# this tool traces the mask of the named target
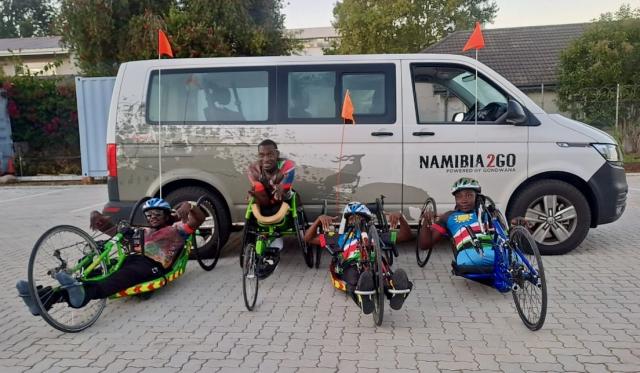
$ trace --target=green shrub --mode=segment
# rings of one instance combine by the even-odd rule
[[[8,111],[12,127],[12,137],[14,142],[27,142],[26,152],[22,155],[22,174],[27,175],[41,173],[51,174],[68,173],[81,174],[77,109],[74,80],[70,78],[48,77],[26,73],[26,75],[0,78],[8,103]],[[15,165],[18,167],[18,158]]]

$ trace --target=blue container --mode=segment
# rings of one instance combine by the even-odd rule
[[[7,171],[9,160],[14,157],[13,146],[11,135],[11,125],[7,107],[8,100],[6,99],[4,90],[0,90],[0,175],[4,175]]]

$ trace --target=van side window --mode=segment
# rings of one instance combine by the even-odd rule
[[[430,123],[475,122],[476,108],[476,72],[465,67],[455,66],[424,65],[414,64],[411,69],[414,88],[414,97],[416,105],[416,112],[419,123]],[[483,76],[478,76],[477,82],[478,122],[491,123],[505,123],[508,97],[482,77]]]
[[[156,123],[160,119],[163,124],[264,122],[269,121],[269,101],[270,97],[269,80],[269,72],[252,70],[234,71],[227,69],[206,70],[172,71],[163,70],[159,75],[157,71],[152,74],[147,104],[147,121]],[[161,103],[157,101],[161,94]]]
[[[278,123],[289,124],[342,124],[341,112],[345,93],[349,90],[354,109],[356,124],[396,124],[396,65],[392,63],[365,63],[359,64],[284,65],[277,67],[278,91],[277,105],[278,109],[277,118]]]
[[[335,118],[336,114],[335,90],[336,84],[336,73],[327,71],[307,71],[303,72],[292,72],[288,73],[288,117],[292,119],[305,118]]]
[[[342,77],[342,93],[341,97],[345,96],[347,90],[349,90],[351,99],[354,107],[354,114],[380,115],[385,113],[386,106],[385,93],[385,74],[373,74],[363,73],[361,74],[344,74]]]

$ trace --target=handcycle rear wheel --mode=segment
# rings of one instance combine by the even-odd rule
[[[218,212],[215,209],[215,204],[204,195],[197,202],[198,206],[202,209],[206,217],[204,222],[199,228],[199,232],[211,232],[208,237],[198,234],[194,236],[195,239],[194,256],[203,270],[210,271],[216,266],[219,259],[221,249],[220,245]]]
[[[372,225],[369,230],[369,235],[370,235],[373,247],[373,251],[375,254],[375,261],[372,266],[373,269],[374,281],[376,292],[374,296],[374,305],[373,318],[375,325],[379,326],[382,324],[384,315],[384,303],[385,299],[384,288],[385,281],[384,277],[382,261],[383,261],[382,256],[383,254],[379,244],[379,238],[376,227]]]
[[[510,260],[510,267],[513,283],[518,286],[512,289],[512,294],[516,308],[520,317],[527,328],[533,331],[540,329],[544,323],[547,309],[547,290],[544,270],[540,253],[538,248],[534,239],[527,229],[521,226],[514,226],[510,233],[510,243],[513,251]],[[527,260],[536,273],[532,273],[522,261],[517,259],[522,257]]]
[[[429,228],[433,222],[425,222],[422,216],[426,211],[432,211],[434,217],[437,213],[437,210],[435,200],[430,197],[425,201],[421,210],[421,215],[417,231],[416,242],[416,254],[417,264],[421,267],[425,266],[429,260],[432,252],[433,246],[427,250],[421,250],[420,238],[421,230],[424,229],[429,229]]]
[[[314,262],[314,251],[312,247],[307,245],[304,239],[305,230],[307,226],[307,221],[306,216],[302,208],[299,208],[297,214],[297,219],[294,220],[294,224],[296,232],[296,235],[298,246],[302,253],[306,264],[309,268],[313,268]]]
[[[259,279],[256,273],[257,259],[256,254],[255,241],[248,241],[243,248],[243,256],[242,254],[243,261],[242,265],[243,269],[243,295],[246,308],[250,311],[254,308],[257,299]]]
[[[106,299],[92,300],[82,308],[73,308],[65,300],[44,306],[51,301],[52,296],[62,296],[54,294],[59,285],[54,276],[58,271],[65,271],[70,272],[73,266],[88,255],[100,255],[99,251],[95,242],[91,236],[77,227],[66,225],[60,225],[52,228],[45,232],[36,242],[31,254],[28,267],[29,294],[37,305],[44,320],[53,327],[64,332],[79,332],[89,327],[96,322],[106,305]],[[105,274],[108,268],[106,262],[101,262],[94,270]],[[80,279],[84,274],[81,268],[79,271],[69,274]]]

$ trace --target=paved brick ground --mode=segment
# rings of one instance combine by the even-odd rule
[[[289,248],[277,272],[261,284],[257,310],[248,313],[243,306],[237,242],[227,247],[215,271],[205,272],[192,262],[183,278],[146,300],[132,299],[110,301],[100,320],[88,330],[78,334],[63,334],[48,326],[42,319],[30,316],[13,289],[17,279],[25,277],[31,247],[41,233],[56,223],[70,223],[87,229],[88,205],[98,206],[107,199],[105,186],[0,188],[0,254],[5,263],[0,279],[5,286],[0,291],[0,372],[255,372],[389,372],[541,371],[640,372],[640,256],[638,252],[640,209],[640,175],[629,175],[630,191],[627,211],[620,221],[592,230],[583,244],[568,255],[544,258],[550,301],[545,327],[537,332],[529,332],[518,318],[511,297],[449,274],[450,252],[445,248],[435,251],[431,262],[423,270],[416,265],[412,244],[402,248],[399,263],[415,283],[415,289],[401,311],[387,310],[383,326],[374,328],[371,316],[365,316],[342,294],[331,288],[326,270],[306,269],[300,254]]]

